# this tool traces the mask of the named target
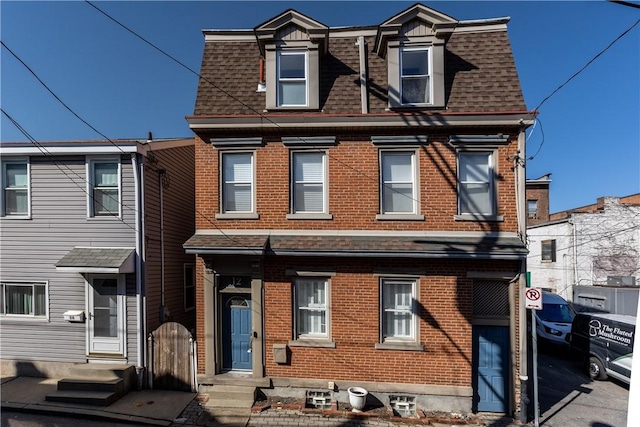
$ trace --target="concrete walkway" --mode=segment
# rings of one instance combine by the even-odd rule
[[[75,417],[145,425],[169,426],[240,427],[267,427],[290,426],[313,427],[351,427],[362,426],[373,427],[410,426],[421,425],[423,420],[408,420],[404,422],[375,417],[329,416],[321,414],[303,412],[299,410],[270,408],[260,412],[251,412],[247,409],[241,413],[236,411],[228,416],[220,416],[213,412],[207,410],[206,398],[201,402],[200,396],[195,393],[163,390],[152,390],[132,391],[109,406],[99,407],[46,401],[44,397],[56,390],[58,379],[23,377],[5,377],[0,380],[0,402],[2,411],[17,411]],[[496,427],[519,426],[513,419],[487,416],[483,418],[482,424],[467,424],[468,427]],[[431,423],[432,426],[445,427],[453,425],[448,423]]]

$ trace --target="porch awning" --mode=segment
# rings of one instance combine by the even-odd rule
[[[422,235],[412,236],[369,236],[347,235],[327,236],[319,235],[313,236],[273,235],[269,237],[270,251],[276,255],[299,256],[328,256],[375,257],[432,258],[503,259],[512,260],[525,258],[528,252],[522,241],[514,236],[426,236]]]
[[[225,233],[215,234],[196,234],[183,245],[187,253],[197,254],[228,255],[234,254],[243,255],[318,256],[343,257],[383,257],[428,258],[489,259],[520,260],[525,258],[528,252],[522,241],[516,235],[481,235],[433,236],[419,233],[394,235],[384,234],[311,234],[304,232],[299,234],[291,233],[257,234],[253,235]]]
[[[133,273],[135,270],[135,250],[132,248],[111,248],[89,247],[75,247],[56,263],[56,270],[61,271],[67,271],[81,273],[109,273],[113,274],[124,273]]]
[[[184,243],[183,247],[188,254],[234,255],[264,255],[269,237],[265,235],[240,235],[218,234],[197,234],[197,233]]]

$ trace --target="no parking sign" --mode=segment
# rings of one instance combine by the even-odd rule
[[[542,291],[538,288],[526,288],[525,293],[525,308],[529,309],[542,310]]]

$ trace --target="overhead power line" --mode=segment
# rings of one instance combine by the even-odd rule
[[[78,114],[57,95],[27,64],[2,41],[0,40],[1,45],[32,74],[45,89],[63,106],[77,118],[94,131],[108,141],[115,147],[119,149],[123,154],[127,154],[117,144],[97,129]]]
[[[613,40],[604,48],[600,51],[593,57],[582,67],[544,98],[540,102],[532,111],[538,111],[542,106],[545,103],[568,84],[572,80],[580,74],[587,68],[597,59],[613,46],[617,42],[621,39],[640,23],[640,19],[637,19],[630,27],[625,30]],[[533,160],[537,155],[540,151],[544,142],[544,136],[542,141],[535,155],[528,158],[528,160]]]

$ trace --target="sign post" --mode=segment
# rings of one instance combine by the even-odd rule
[[[531,311],[532,325],[532,354],[533,364],[532,362],[533,376],[534,418],[534,426],[539,427],[539,413],[538,390],[538,376],[537,369],[538,365],[537,360],[537,327],[535,314]],[[525,288],[525,305],[526,309],[535,310],[542,310],[542,291],[538,288]]]

